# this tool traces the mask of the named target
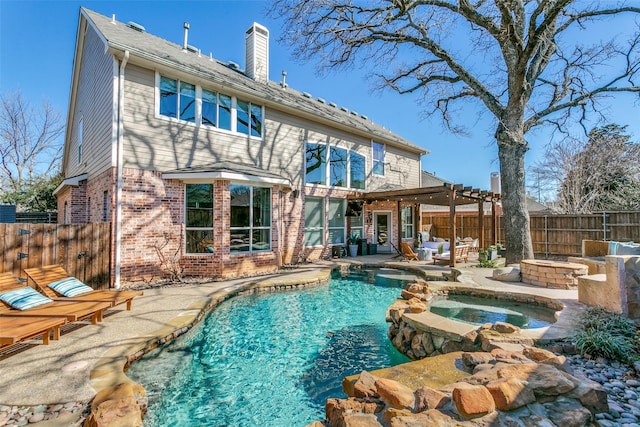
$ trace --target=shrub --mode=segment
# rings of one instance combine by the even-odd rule
[[[635,322],[623,316],[608,311],[600,307],[589,307],[579,315],[578,324],[580,329],[573,339],[577,350],[581,353],[587,353],[593,356],[599,356],[627,363],[634,361],[640,354],[640,332]]]

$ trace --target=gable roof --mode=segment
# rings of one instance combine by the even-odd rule
[[[189,51],[183,50],[182,46],[145,32],[133,29],[126,24],[81,7],[80,13],[102,38],[107,51],[121,58],[125,51],[129,51],[131,63],[137,60],[148,65],[160,66],[180,71],[258,99],[267,107],[317,121],[374,139],[379,142],[389,144],[420,155],[429,152],[423,148],[373,122],[364,116],[329,104],[320,98],[313,98],[307,93],[297,91],[289,87],[284,88],[278,83],[270,81],[263,83],[250,78],[230,63],[225,63],[213,58]]]

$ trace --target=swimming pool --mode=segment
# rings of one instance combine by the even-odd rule
[[[146,388],[150,408],[145,418],[145,426],[191,426],[196,425],[219,426],[303,426],[314,420],[324,420],[324,404],[328,397],[344,397],[340,383],[345,376],[358,373],[363,369],[372,370],[407,362],[408,358],[397,351],[387,337],[386,309],[399,295],[404,283],[416,277],[396,270],[381,269],[353,273],[345,277],[335,274],[329,284],[301,290],[271,293],[260,293],[235,297],[219,305],[194,330],[163,348],[144,357],[132,365],[127,375]]]

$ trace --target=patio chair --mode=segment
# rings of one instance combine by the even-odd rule
[[[468,262],[468,257],[470,246],[466,245],[460,245],[454,247],[456,261],[463,261]],[[438,261],[450,261],[450,252],[445,252],[441,254],[437,254],[433,256],[433,260],[434,264]]]
[[[25,274],[33,281],[37,289],[45,295],[55,301],[96,301],[109,302],[111,307],[126,303],[126,309],[131,310],[132,302],[133,298],[144,295],[142,291],[124,290],[94,290],[67,273],[60,265],[49,265],[42,267],[24,269]]]
[[[20,316],[2,315],[0,318],[0,349],[2,349],[35,337],[41,336],[44,345],[48,345],[50,338],[58,340],[60,336],[60,327],[68,321],[65,317],[34,317]]]
[[[111,303],[102,301],[54,301],[48,298],[22,283],[10,273],[1,273],[0,278],[0,317],[14,317],[19,316],[32,318],[37,317],[64,318],[68,323],[90,318],[92,324],[102,321],[104,311],[111,307]],[[11,301],[13,306],[7,302]]]
[[[414,260],[418,261],[419,260],[418,256],[413,250],[407,243],[402,242],[401,245],[403,257],[408,260]]]

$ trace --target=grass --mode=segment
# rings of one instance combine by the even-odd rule
[[[632,362],[640,357],[640,330],[635,322],[623,316],[608,311],[600,307],[589,307],[579,315],[578,323],[580,331],[573,338],[576,348],[580,353],[620,361],[626,363]]]

